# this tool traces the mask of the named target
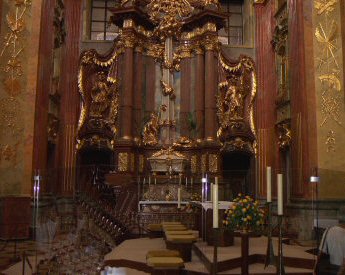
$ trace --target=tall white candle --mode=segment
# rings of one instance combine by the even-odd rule
[[[218,184],[214,184],[213,186],[212,184],[213,194],[213,201],[212,199],[213,205],[213,228],[218,228]]]
[[[154,179],[154,183],[156,186],[156,176]]]
[[[278,215],[283,215],[283,179],[282,174],[278,174],[277,177],[277,184],[278,202]]]
[[[178,194],[178,206],[177,206],[179,210],[181,207],[181,188],[179,187],[177,191],[178,191],[177,196]]]
[[[267,202],[272,202],[271,193],[272,193],[271,189],[272,191],[271,178],[271,168],[269,165],[267,168],[267,178],[266,176],[267,184]]]
[[[143,181],[143,185],[145,185],[146,178],[144,177]]]
[[[188,183],[187,177],[186,175],[185,182],[186,188]]]

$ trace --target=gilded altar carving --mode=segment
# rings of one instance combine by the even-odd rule
[[[215,173],[218,172],[218,158],[217,154],[209,154],[209,170],[211,173]]]
[[[143,173],[144,169],[144,157],[141,153],[139,156],[139,172],[142,173]]]
[[[118,152],[118,171],[121,172],[127,172],[129,169],[129,154],[124,152],[120,152],[119,154]]]
[[[291,140],[292,139],[290,126],[289,123],[282,123],[277,125],[278,141],[278,145],[280,149],[280,150],[284,150],[290,146]]]
[[[158,138],[160,126],[159,119],[158,115],[156,113],[152,112],[150,116],[150,120],[148,121],[144,127],[142,135],[142,141],[144,145],[146,145],[153,146],[158,144]]]
[[[217,132],[217,136],[219,140],[223,145],[223,150],[245,150],[255,154],[256,150],[256,135],[253,114],[253,107],[257,89],[256,78],[256,74],[253,60],[251,58],[243,56],[236,62],[227,60],[225,56],[220,51],[219,56],[221,76],[221,80],[218,86],[218,93],[216,97],[217,103],[217,115],[219,123],[219,128]],[[238,141],[239,136],[245,143],[250,145],[249,150],[247,147],[237,146]]]
[[[206,173],[207,165],[207,154],[203,154],[201,157],[201,171],[202,173]]]
[[[114,44],[112,51],[106,56],[101,56],[94,50],[90,50],[83,52],[80,58],[80,62],[78,78],[78,85],[81,98],[81,108],[78,125],[77,149],[79,149],[97,144],[113,151],[117,135],[117,123],[119,107],[119,97],[117,73],[118,69],[118,56],[123,53],[124,49],[123,37],[120,35]],[[98,136],[97,143],[94,136]]]
[[[191,148],[195,146],[196,145],[195,142],[191,139],[187,137],[181,136],[183,137],[180,137],[177,141],[173,143],[173,147],[176,148]]]
[[[130,153],[130,171],[134,172],[135,166],[135,157],[134,153]]]
[[[174,99],[176,97],[174,92],[174,88],[172,87],[164,81],[162,80],[161,79],[162,92],[164,96],[168,96],[171,98],[169,99]]]

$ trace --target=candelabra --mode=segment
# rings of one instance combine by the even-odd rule
[[[283,247],[282,238],[282,225],[283,215],[278,215],[278,219],[279,233],[278,253],[278,259],[277,274],[280,275],[285,275],[284,265],[283,260],[283,250],[282,245]]]
[[[267,249],[265,263],[265,268],[269,265],[275,265],[276,263],[276,262],[273,249],[272,236],[272,202],[267,202],[268,216],[268,227],[267,238],[268,236]]]

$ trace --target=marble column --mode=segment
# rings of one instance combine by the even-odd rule
[[[205,137],[206,141],[212,142],[215,141],[216,137],[216,97],[215,99],[216,94],[217,84],[216,85],[217,79],[216,59],[215,57],[214,44],[213,43],[205,46]]]
[[[202,49],[199,48],[195,50],[196,62],[195,93],[194,97],[195,103],[195,114],[197,125],[197,132],[196,139],[200,141],[204,139],[204,132],[205,130],[204,123],[205,95],[205,70],[204,53]]]
[[[82,14],[83,0],[65,0],[65,12],[66,34],[65,44],[62,49],[62,63],[60,88],[61,92],[61,104],[60,115],[61,113],[59,145],[60,156],[59,161],[61,168],[59,175],[60,182],[59,191],[60,195],[69,196],[73,195],[75,183],[75,176],[76,154],[75,150],[77,129],[77,125],[80,100],[79,102],[78,83],[78,71],[80,51],[80,44],[82,33]]]
[[[134,88],[134,105],[133,107],[134,117],[133,134],[134,138],[140,138],[141,132],[140,134],[142,119],[142,104],[143,82],[144,73],[143,66],[143,54],[142,56],[143,48],[141,47],[136,47],[135,50],[135,58],[134,56],[135,62],[135,66],[134,70],[135,74]]]
[[[128,140],[128,141],[132,139],[132,129],[133,107],[133,100],[134,80],[133,82],[134,68],[133,64],[134,60],[134,51],[133,47],[134,47],[133,43],[129,43],[125,45],[124,60],[124,70],[122,83],[123,91],[122,95],[121,118],[120,122],[121,136],[121,140]]]
[[[188,117],[190,110],[190,97],[191,87],[190,83],[191,79],[191,56],[190,52],[187,48],[182,54],[181,67],[181,76],[180,111],[180,125],[181,129],[180,131],[180,135],[186,137],[190,137],[190,128],[189,124]]]
[[[52,69],[54,42],[54,29],[53,25],[55,1],[44,0],[42,6],[42,25],[47,26],[41,29],[40,43],[38,80],[36,99],[36,106],[34,130],[33,170],[40,170],[40,175],[46,175],[47,162],[48,136],[47,128],[48,128],[49,95],[51,91],[52,87],[53,67]],[[41,187],[43,192],[51,189],[46,184]],[[45,183],[50,184],[49,180]]]

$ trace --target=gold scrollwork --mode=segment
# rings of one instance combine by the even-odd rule
[[[128,153],[123,152],[119,152],[121,153],[118,153],[118,171],[121,172],[127,172],[129,169],[129,157]]]
[[[209,154],[209,170],[211,173],[215,173],[218,172],[218,155],[216,154]]]

